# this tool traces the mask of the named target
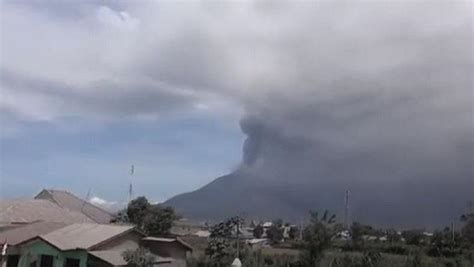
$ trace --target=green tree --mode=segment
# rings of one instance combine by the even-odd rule
[[[168,235],[174,221],[180,218],[171,207],[167,207],[157,204],[154,205],[150,204],[146,197],[142,196],[130,201],[130,202],[125,210],[120,211],[116,220],[118,222],[135,224],[139,229],[149,235],[158,236]]]
[[[259,224],[260,225],[255,226],[255,228],[253,230],[253,236],[256,238],[261,238],[263,236],[264,230],[263,226]]]
[[[310,212],[311,218],[310,226],[309,224],[304,230],[303,237],[304,244],[302,253],[301,260],[304,266],[313,266],[317,265],[323,256],[324,251],[330,247],[332,243],[333,238],[336,234],[336,231],[334,227],[336,215],[329,215],[329,212],[326,210],[321,218],[317,212]]]
[[[130,221],[127,214],[127,208],[126,208],[117,212],[117,214],[113,220],[112,219],[112,223],[118,223],[129,224],[130,222]]]
[[[388,229],[386,232],[387,240],[388,242],[393,243],[399,242],[401,239],[401,237],[395,229]]]
[[[174,211],[171,207],[163,207],[159,205],[154,205],[149,208],[148,212],[145,216],[143,220],[143,228],[145,232],[149,235],[154,236],[164,236],[169,235],[169,231],[172,226],[174,221],[178,219],[178,218]]]
[[[459,249],[461,244],[461,237],[458,232],[454,232],[454,236],[451,228],[447,227],[442,231],[436,231],[433,235],[430,241],[428,253],[430,256],[441,257],[452,257],[459,253]]]
[[[237,227],[237,226],[242,224],[243,220],[239,217],[233,217],[211,227],[210,232],[210,239],[207,247],[205,251],[206,255],[208,255],[213,263],[218,264],[228,265],[233,260],[232,256],[235,255],[231,240],[233,236],[234,231]]]
[[[283,220],[281,219],[276,219],[275,221],[274,219],[273,225],[276,225],[278,227],[282,227],[283,225]]]
[[[298,227],[294,226],[290,226],[289,232],[288,234],[290,239],[295,239],[297,238],[300,231]]]
[[[364,241],[363,236],[367,234],[367,227],[357,222],[353,222],[352,226],[351,224],[350,232],[351,240],[353,248],[357,249],[361,249],[363,247],[364,243]]]
[[[273,224],[266,232],[267,238],[273,243],[278,243],[282,241],[283,237],[284,229],[280,227],[276,224]]]
[[[127,250],[122,253],[122,256],[127,263],[127,266],[132,267],[152,267],[155,261],[155,259],[153,255],[146,249],[142,248],[139,248],[135,250]]]
[[[146,197],[142,196],[141,196],[130,201],[127,208],[127,215],[129,222],[137,226],[138,228],[143,229],[144,225],[144,220],[145,216],[149,213],[151,205],[148,201]]]
[[[406,244],[411,245],[413,245],[420,246],[423,240],[423,235],[422,231],[418,230],[408,230],[402,232],[402,236],[405,240]]]
[[[463,237],[466,241],[466,242],[472,246],[474,246],[474,212],[473,214],[469,214],[465,215],[462,216],[461,219],[464,223],[464,225],[461,232]]]

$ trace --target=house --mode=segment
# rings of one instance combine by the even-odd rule
[[[346,241],[351,239],[351,235],[349,230],[343,230],[341,231],[336,234],[336,238],[339,240],[342,240]]]
[[[144,247],[148,248],[151,252],[153,254],[168,258],[173,258],[174,262],[173,266],[182,267],[186,267],[186,260],[190,253],[192,253],[192,248],[190,245],[178,238],[166,238],[150,237],[146,237],[142,239]]]
[[[15,200],[0,200],[0,231],[4,231],[13,227],[27,224],[39,221],[44,221],[71,224],[74,223],[92,223],[92,220],[81,212],[65,209],[50,201],[39,199],[19,199]]]
[[[63,208],[73,211],[82,213],[96,223],[105,224],[109,223],[113,220],[114,216],[105,210],[94,205],[85,200],[82,199],[67,191],[62,190],[44,189],[34,197],[38,199],[48,200],[52,202]]]
[[[172,226],[170,230],[171,235],[176,236],[184,236],[195,235],[197,232],[202,231],[206,231],[207,227],[204,225],[186,220],[176,220],[178,221],[174,221]]]
[[[257,249],[265,247],[268,247],[270,244],[269,240],[265,238],[253,238],[255,239],[250,239],[246,241],[249,246],[253,249]]]
[[[192,235],[194,235],[198,237],[204,237],[206,238],[210,236],[210,232],[206,230],[201,230],[197,231],[197,232]]]
[[[80,223],[66,226],[45,234],[37,236],[16,245],[19,258],[18,267],[29,267],[33,266],[44,267],[84,267],[88,266],[89,251],[108,251],[113,250],[121,252],[127,249],[133,249],[138,247],[138,242],[142,238],[142,234],[134,230],[134,227],[129,226],[104,225],[92,223]]]
[[[46,234],[53,231],[64,227],[68,225],[66,223],[56,222],[50,222],[39,221],[28,224],[19,225],[13,228],[0,232],[0,245],[3,245],[6,241],[9,246],[15,246],[18,244],[31,239],[40,235]]]
[[[146,237],[132,226],[99,224],[93,223],[81,223],[64,226],[43,222],[30,225],[8,231],[6,235],[13,236],[12,230],[19,234],[22,229],[32,228],[24,236],[12,243],[8,240],[7,255],[7,267],[79,267],[94,266],[99,267],[122,266],[127,265],[122,255],[125,250],[134,250],[144,246],[150,250],[155,260],[154,265],[167,266],[186,266],[187,253],[192,251],[192,247],[177,239],[163,239]]]
[[[2,247],[6,246],[6,256],[8,260],[8,266],[17,266],[19,262],[20,252],[18,248],[18,244],[20,244],[28,240],[30,240],[40,235],[45,234],[66,226],[66,223],[50,222],[35,222],[30,224],[22,225],[16,227],[2,232],[0,232],[0,246]]]
[[[253,229],[254,228],[248,227],[243,227],[239,229],[239,237],[242,239],[252,239],[254,238]]]

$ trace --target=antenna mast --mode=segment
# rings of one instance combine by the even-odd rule
[[[133,187],[132,183],[133,177],[135,170],[135,168],[133,164],[131,165],[130,174],[130,179],[128,195],[129,199],[128,198],[129,203],[132,199],[133,197]]]
[[[82,212],[86,203],[87,202],[89,201],[91,190],[91,188],[89,188],[87,192],[86,196],[82,204],[81,208],[81,212]]]
[[[345,201],[344,218],[344,228],[347,229],[348,229],[349,225],[349,190],[346,190],[345,195]]]

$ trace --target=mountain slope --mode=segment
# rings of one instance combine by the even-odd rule
[[[218,178],[207,185],[195,191],[178,195],[168,200],[165,204],[173,207],[184,216],[193,219],[214,222],[236,215],[240,215],[247,219],[260,220],[270,220],[279,218],[296,223],[307,220],[309,210],[321,211],[327,209],[336,214],[341,222],[344,209],[344,199],[345,189],[328,184],[305,183],[301,184],[280,183],[273,181],[259,179],[243,172],[238,171]],[[359,221],[386,227],[442,227],[449,224],[452,218],[457,218],[464,211],[463,204],[467,191],[460,186],[445,184],[433,184],[411,183],[409,188],[395,184],[387,185],[373,184],[373,191],[367,191],[366,185],[353,185],[351,189],[350,217],[351,221]],[[450,194],[456,191],[460,194]]]

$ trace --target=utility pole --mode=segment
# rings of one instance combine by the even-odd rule
[[[240,220],[238,220],[237,223],[237,258],[240,258],[240,226],[239,228],[240,224]]]
[[[299,239],[302,240],[303,240],[303,219],[300,218],[300,222],[299,233]]]

